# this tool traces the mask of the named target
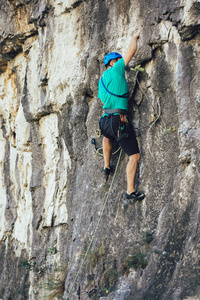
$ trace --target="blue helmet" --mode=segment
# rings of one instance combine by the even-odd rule
[[[110,60],[118,58],[122,58],[122,57],[119,53],[115,52],[110,52],[112,53],[108,53],[104,58],[104,65],[106,66],[109,62]]]

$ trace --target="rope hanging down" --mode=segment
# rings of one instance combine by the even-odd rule
[[[108,200],[112,187],[119,164],[122,152],[122,150],[121,148],[117,163],[116,167],[111,183],[109,190],[107,194],[106,199],[104,203],[103,208],[102,210],[97,224],[90,242],[83,259],[81,264],[79,268],[76,276],[69,291],[67,295],[67,300],[69,300],[68,296],[69,297],[77,279],[82,269],[84,263],[86,259],[90,249],[94,240],[95,235],[97,231],[103,215],[106,205],[108,201]]]
[[[95,153],[101,156],[103,156],[103,153],[102,149],[104,148],[100,147],[97,146],[95,138],[92,138],[91,140],[91,144],[94,145],[94,149]],[[111,154],[114,155],[120,150],[120,145],[116,151]],[[100,152],[101,151],[102,151],[102,153]]]

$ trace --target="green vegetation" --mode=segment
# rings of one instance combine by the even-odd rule
[[[36,262],[34,262],[30,260],[28,261],[22,261],[20,264],[20,266],[27,268],[29,271],[33,271],[38,274],[36,275],[39,277],[43,276],[46,272],[48,268],[48,267],[44,265],[39,267],[37,266]]]
[[[163,136],[169,133],[171,133],[175,131],[176,130],[175,126],[171,126],[169,129],[165,129],[163,133]]]
[[[65,281],[67,270],[67,264],[63,261],[60,266],[56,266],[53,271],[53,275],[48,274],[45,276],[48,276],[47,281],[43,283],[38,283],[38,288],[47,290],[47,294],[46,299],[49,300],[59,299],[63,299],[62,296],[64,292],[65,285]],[[41,279],[42,281],[41,277],[44,276],[47,271],[51,270],[52,266],[44,266],[38,267],[36,263],[30,260],[28,261],[22,261],[20,265],[26,268],[30,271],[35,271],[37,280]],[[39,292],[37,291],[33,291],[34,294],[39,294]],[[53,250],[55,249],[50,249]]]
[[[153,232],[145,231],[143,231],[141,235],[141,240],[143,244],[150,244],[153,240]]]
[[[127,275],[129,272],[130,268],[132,268],[136,270],[143,269],[145,269],[147,265],[147,254],[143,252],[139,251],[136,252],[131,255],[132,256],[127,257],[122,265],[122,273]]]
[[[48,291],[47,300],[52,300],[56,299],[56,296],[58,299],[62,299],[62,296],[64,292],[65,288],[65,277],[64,279],[59,277],[53,276],[50,277],[52,278],[48,278],[46,283],[44,283],[41,287],[47,290]]]
[[[130,268],[132,268],[136,270],[145,269],[148,263],[147,258],[147,254],[150,253],[150,244],[153,240],[154,231],[143,231],[138,237],[138,242],[141,246],[142,250],[141,249],[137,250],[134,251],[132,255],[128,256],[124,261],[122,265],[122,273],[123,275],[127,275],[129,272]]]
[[[116,284],[118,277],[117,269],[113,267],[107,270],[102,274],[100,282],[100,286],[102,291],[102,296],[103,296],[107,295],[114,286]]]
[[[62,295],[64,294],[65,288],[65,282],[67,271],[67,264],[64,262],[62,262],[62,264],[54,269],[54,273],[50,275],[48,275],[47,281],[38,285],[39,289],[40,288],[46,289],[47,293],[46,299],[49,300],[59,299],[63,299]]]
[[[95,249],[95,251],[89,253],[87,259],[91,267],[94,268],[96,265],[100,257],[104,256],[106,252],[105,244],[103,242],[102,245],[99,247]]]
[[[134,68],[130,68],[131,71],[139,72],[143,72],[145,69],[140,66],[142,65],[139,65]]]
[[[36,266],[36,262],[33,262],[29,260],[30,261],[23,261],[19,264],[21,265],[19,266],[26,267],[30,270],[38,270]]]
[[[54,254],[57,253],[56,247],[52,246],[54,247],[50,247],[48,250],[49,255],[50,254]]]

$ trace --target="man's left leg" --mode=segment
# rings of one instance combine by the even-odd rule
[[[110,159],[112,150],[112,146],[113,146],[112,140],[109,139],[104,136],[103,139],[103,147],[104,163],[104,169],[103,169],[106,181],[108,180],[111,170],[110,167]]]

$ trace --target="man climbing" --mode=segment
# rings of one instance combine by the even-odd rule
[[[134,182],[138,163],[140,159],[140,155],[135,133],[128,115],[128,86],[125,77],[125,68],[137,50],[137,41],[141,33],[140,29],[133,37],[123,58],[119,53],[115,52],[107,54],[104,58],[104,63],[106,70],[103,74],[99,82],[99,89],[98,96],[104,104],[103,109],[106,111],[99,121],[100,129],[103,136],[104,172],[107,178],[111,172],[110,165],[110,158],[112,150],[113,142],[115,139],[129,157],[129,160],[126,168],[127,182],[127,186],[126,199],[143,200],[146,195],[135,190]]]

